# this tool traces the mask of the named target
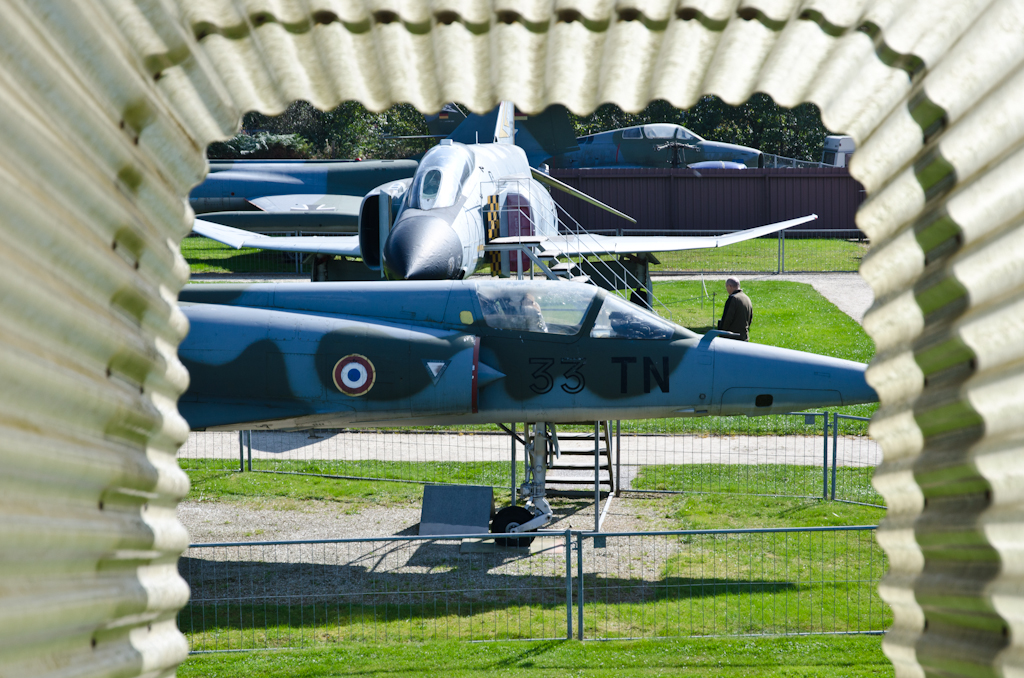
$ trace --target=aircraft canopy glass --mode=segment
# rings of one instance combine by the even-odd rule
[[[441,145],[433,148],[425,154],[418,167],[408,194],[408,207],[423,210],[453,206],[458,199],[464,184],[473,171],[473,160],[471,155],[464,147],[453,145]]]
[[[492,328],[567,335],[577,334],[597,292],[597,288],[590,285],[554,282],[522,283],[489,281],[479,283],[477,291],[485,323]]]
[[[614,295],[608,295],[596,320],[590,336],[597,338],[654,339],[667,339],[672,337],[676,330],[672,324],[650,312]]]
[[[643,137],[643,135],[640,127],[634,127],[623,130],[622,135],[622,139],[639,139]]]
[[[683,141],[688,142],[694,142],[703,141],[703,138],[683,127],[677,127],[677,138]]]
[[[671,139],[676,136],[678,126],[673,124],[662,123],[660,124],[649,124],[644,126],[644,132],[647,138],[652,139]]]

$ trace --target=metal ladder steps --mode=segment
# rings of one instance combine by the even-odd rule
[[[589,442],[582,441],[578,442],[560,441],[559,448],[561,455],[586,455],[593,456],[594,452],[594,447],[593,442]],[[598,454],[606,454],[607,448],[603,441],[598,448]]]
[[[594,477],[592,472],[588,475],[565,475],[552,472],[554,470],[549,470],[546,475],[546,483],[564,485],[568,484],[575,485],[594,485]],[[606,484],[610,484],[611,480],[610,474],[607,470],[603,470],[599,475],[599,483]]]
[[[592,431],[588,432],[560,432],[558,434],[558,438],[560,442],[590,441],[592,443],[594,439],[594,434]],[[604,440],[603,435],[599,439]]]
[[[549,468],[553,470],[564,469],[579,469],[584,470],[588,469],[593,470],[594,466],[594,461],[592,453],[586,457],[578,456],[567,459],[563,453],[562,459],[553,459]],[[607,458],[602,458],[599,464],[599,468],[608,468]]]

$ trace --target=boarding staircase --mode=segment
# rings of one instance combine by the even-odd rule
[[[659,263],[653,255],[606,257],[591,257],[560,251],[552,240],[542,235],[532,235],[538,232],[532,213],[523,213],[513,206],[511,219],[516,222],[516,228],[509,227],[509,208],[502,207],[495,195],[488,203],[484,213],[486,222],[484,251],[489,255],[492,275],[512,276],[522,279],[526,273],[532,279],[537,271],[548,279],[588,283],[610,290],[621,291],[642,290],[642,303],[651,308],[664,305],[654,297],[648,265]],[[576,240],[576,244],[592,244],[592,235],[559,205],[555,202],[560,233]],[[518,179],[497,181],[500,189],[518,183]],[[531,233],[531,235],[508,235],[509,232]]]
[[[555,434],[549,442],[546,480],[549,494],[564,495],[585,491],[591,494],[601,491],[614,492],[614,477],[612,471],[612,448],[611,421],[595,422],[589,431],[572,432],[560,431],[552,424],[551,429]]]

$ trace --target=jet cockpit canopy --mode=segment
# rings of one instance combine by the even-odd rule
[[[509,281],[481,281],[476,288],[485,323],[492,328],[567,335],[572,335],[578,332],[598,291],[595,286],[563,282],[513,283]]]
[[[409,192],[407,206],[414,209],[427,210],[452,206],[457,202],[463,186],[473,172],[473,159],[471,154],[463,145],[451,144],[443,144],[430,149],[424,156],[417,169]]]

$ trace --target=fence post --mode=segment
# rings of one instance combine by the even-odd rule
[[[839,413],[833,413],[833,442],[832,467],[831,501],[836,499],[837,457],[838,427]]]
[[[780,230],[778,233],[777,248],[777,269],[776,273],[779,274],[782,272],[782,264],[783,266],[782,257],[782,245],[783,231]]]
[[[511,422],[511,433],[510,437],[511,441],[511,505],[516,507],[517,503],[516,480],[516,422]]]
[[[245,472],[245,463],[244,454],[245,450],[244,445],[244,431],[240,430],[239,433],[239,472]]]
[[[595,506],[595,521],[594,532],[600,531],[600,483],[599,479],[600,457],[599,453],[600,445],[601,426],[599,421],[595,421],[594,432],[594,475],[595,484],[594,488]],[[605,442],[610,445],[610,440]],[[611,470],[609,467],[609,475]]]
[[[779,231],[780,236],[780,240],[781,252],[779,262],[779,273],[785,273],[785,231]]]
[[[566,640],[572,640],[573,633],[572,594],[572,577],[571,556],[572,552],[571,529],[565,529],[565,569],[566,591],[567,631]]]
[[[252,431],[248,430],[246,433],[247,449],[247,469],[250,473],[252,470]]]
[[[825,411],[823,415],[823,499],[827,500],[829,496],[828,489],[828,440],[829,418],[829,412]]]
[[[583,641],[584,623],[583,613],[584,609],[584,603],[583,598],[584,592],[583,569],[583,532],[577,532],[577,579],[578,583],[577,594],[577,631],[578,640]]]
[[[615,491],[614,496],[619,497],[621,492],[621,420],[616,420],[616,472]]]

